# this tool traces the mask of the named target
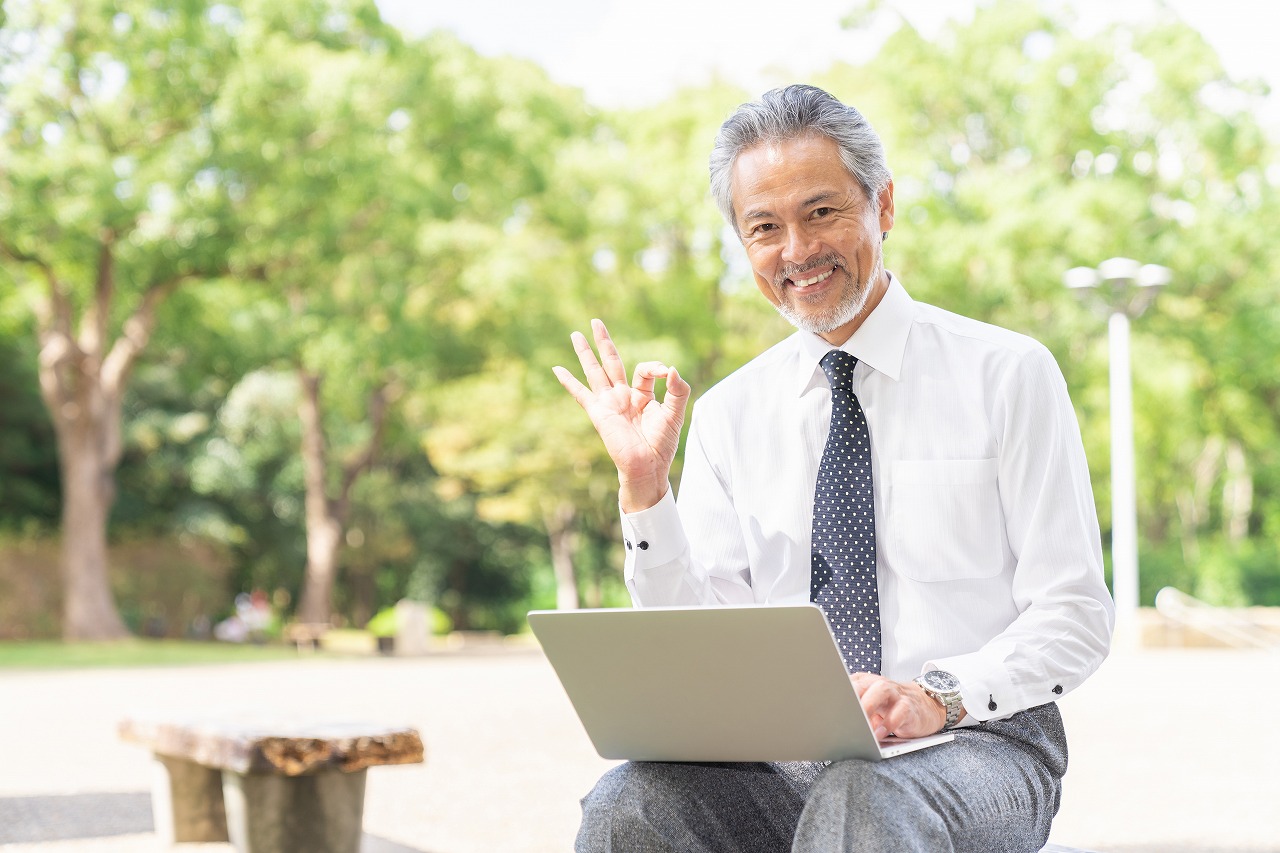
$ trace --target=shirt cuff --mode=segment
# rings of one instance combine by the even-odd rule
[[[672,490],[669,483],[666,493],[654,507],[631,513],[621,512],[621,523],[624,546],[626,550],[624,575],[629,587],[634,580],[636,572],[673,562],[689,549]]]
[[[1015,686],[1006,669],[986,667],[971,654],[928,661],[923,666],[922,673],[934,670],[942,670],[956,677],[960,683],[962,703],[967,715],[960,723],[960,727],[1005,718],[1032,705],[1024,704],[1023,692]]]

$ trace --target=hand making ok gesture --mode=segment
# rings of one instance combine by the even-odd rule
[[[666,494],[670,468],[677,449],[690,389],[675,369],[656,362],[643,362],[636,365],[633,382],[628,386],[624,364],[603,322],[595,318],[592,328],[599,354],[598,360],[585,336],[576,331],[570,336],[589,386],[585,386],[566,368],[557,366],[552,369],[562,385],[586,411],[619,472],[621,509],[625,512],[639,511],[655,505]],[[657,401],[654,391],[656,378],[666,378],[667,389],[662,402]]]

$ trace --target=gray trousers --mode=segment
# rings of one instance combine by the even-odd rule
[[[1057,706],[1049,703],[988,724],[958,729],[952,742],[878,762],[850,760],[831,763],[625,763],[608,772],[582,802],[583,820],[576,842],[577,853],[628,853],[646,851],[741,853],[836,851],[871,853],[915,851],[922,853],[1035,853],[1045,844],[1060,802],[1061,780],[1067,765],[1066,738]]]

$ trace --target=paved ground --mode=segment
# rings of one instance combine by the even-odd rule
[[[373,768],[368,775],[364,853],[477,853],[569,850],[577,825],[577,800],[611,763],[596,757],[547,663],[536,650],[512,650],[497,654],[469,653],[413,659],[320,660],[202,667],[0,673],[0,851],[16,853],[145,853],[158,850],[149,808],[150,761],[144,749],[118,741],[113,730],[119,717],[142,710],[256,705],[280,711],[409,723],[420,729],[428,750],[425,765]],[[1280,852],[1280,741],[1275,730],[1280,707],[1280,654],[1206,650],[1132,652],[1115,655],[1085,687],[1061,701],[1073,749],[1064,800],[1052,840],[1108,853],[1208,853],[1212,851]],[[228,853],[230,845],[188,845],[190,853]]]

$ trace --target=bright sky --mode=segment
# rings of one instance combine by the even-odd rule
[[[701,83],[716,73],[756,93],[825,68],[837,59],[853,59],[875,50],[877,39],[844,31],[839,22],[859,0],[802,0],[788,5],[772,0],[540,0],[524,3],[496,0],[376,0],[386,19],[413,35],[448,28],[485,55],[511,54],[533,59],[559,81],[585,89],[588,99],[605,107],[654,103],[682,84]],[[1275,51],[1275,34],[1280,31],[1280,3],[1268,0],[1044,0],[1054,6],[1069,6],[1088,29],[1119,19],[1138,19],[1167,4],[1217,48],[1229,73],[1238,78],[1263,77],[1280,90],[1280,52]],[[973,0],[898,0],[891,4],[923,32],[933,32],[945,18],[972,14]],[[1280,117],[1280,97],[1272,95],[1270,118]]]

